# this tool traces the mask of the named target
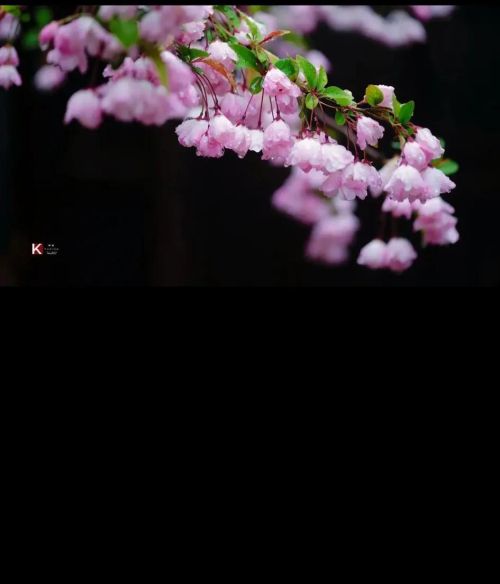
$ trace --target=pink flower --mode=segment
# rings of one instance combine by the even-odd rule
[[[333,196],[337,195],[342,185],[343,179],[343,171],[338,171],[329,174],[326,178],[321,186],[321,190],[326,194]]]
[[[234,141],[236,128],[224,115],[220,114],[215,116],[210,123],[209,132],[209,136],[213,139],[219,142],[222,146],[226,147]]]
[[[312,173],[307,174],[295,167],[293,172],[281,188],[274,193],[272,201],[275,208],[288,215],[305,224],[313,225],[325,217],[330,213],[330,209],[328,201],[317,194],[314,189],[314,182]]]
[[[408,270],[417,258],[417,254],[409,241],[402,238],[394,238],[389,241],[386,250],[386,257],[387,267],[391,270],[398,273]]]
[[[364,266],[371,269],[376,270],[387,268],[387,244],[379,239],[375,239],[362,248],[357,261],[358,265]]]
[[[232,122],[235,124],[242,121],[247,106],[250,101],[243,96],[235,93],[227,93],[220,101],[221,112]]]
[[[289,79],[287,75],[277,68],[272,68],[266,75],[264,82],[263,88],[266,95],[273,97],[284,95],[293,98],[299,98],[302,94],[300,88]]]
[[[205,22],[201,21],[192,21],[194,22],[189,22],[182,25],[180,34],[177,37],[178,41],[183,44],[190,44],[198,41],[202,39],[206,26]]]
[[[448,16],[456,7],[452,5],[410,5],[411,8],[418,18],[422,20],[429,20],[435,17],[439,17]]]
[[[208,131],[209,123],[204,120],[190,119],[185,121],[176,128],[176,133],[178,136],[180,144],[186,147],[198,147],[202,138]]]
[[[271,123],[264,132],[263,141],[263,160],[271,160],[286,161],[289,155],[293,145],[293,141],[289,127],[282,119]]]
[[[179,32],[178,25],[179,24],[178,15],[176,15],[176,6],[161,6],[156,6],[141,19],[140,24],[140,35],[142,39],[152,43],[164,44],[169,35]]]
[[[353,214],[341,214],[326,217],[316,224],[311,235],[306,251],[307,256],[312,260],[330,265],[336,265],[341,264],[348,260],[348,250],[359,227],[359,221]]]
[[[168,51],[164,51],[161,55],[162,60],[167,66],[169,82],[169,91],[176,93],[185,90],[194,84],[195,77],[189,66],[183,62],[175,55]]]
[[[425,199],[431,199],[442,194],[449,193],[456,187],[456,184],[447,177],[443,172],[436,168],[430,167],[422,172],[422,177],[425,187]]]
[[[373,197],[377,198],[382,195],[385,186],[389,181],[395,171],[398,167],[400,163],[400,156],[395,156],[385,164],[379,171],[379,175],[381,182],[375,188],[371,187],[370,191]]]
[[[419,128],[417,132],[415,137],[416,141],[422,148],[426,154],[429,163],[433,160],[441,158],[445,152],[439,140],[433,135],[429,129]]]
[[[413,206],[408,199],[400,202],[390,198],[386,198],[384,202],[382,207],[382,211],[388,213],[397,218],[404,217],[408,219],[411,219],[413,212]]]
[[[362,150],[366,149],[368,144],[374,147],[378,146],[378,141],[384,136],[384,128],[379,123],[372,119],[362,115],[357,122],[357,143]]]
[[[113,19],[113,17],[117,17],[124,20],[129,20],[133,19],[136,15],[138,7],[137,5],[101,5],[99,9],[99,15],[103,20],[107,22]]]
[[[342,178],[342,182],[338,192],[341,197],[347,200],[353,200],[357,198],[364,200],[367,196],[369,187],[375,189],[381,185],[381,179],[376,169],[370,164],[362,162],[357,162],[350,165],[343,171]]]
[[[235,126],[233,134],[231,138],[226,142],[225,147],[235,152],[240,158],[244,158],[250,149],[252,145],[252,138],[251,131],[244,126],[240,125],[241,126]]]
[[[56,34],[59,28],[58,22],[54,21],[44,27],[41,31],[39,35],[39,41],[42,49],[45,51],[54,40]]]
[[[227,78],[217,71],[211,66],[204,62],[197,62],[196,66],[204,72],[210,83],[212,88],[218,96],[224,96],[231,90],[231,86]]]
[[[376,86],[381,90],[384,96],[384,100],[379,104],[380,107],[384,107],[388,108],[392,110],[393,108],[393,99],[395,91],[395,88],[391,86],[380,85]]]
[[[125,77],[109,83],[100,88],[102,99],[102,108],[105,113],[123,122],[137,121],[146,125],[154,125],[161,126],[169,119],[183,117],[186,113],[186,109],[175,94],[169,94],[165,87],[156,85],[148,81]]]
[[[101,102],[93,90],[81,90],[74,94],[70,99],[68,103],[65,118],[65,123],[68,124],[73,120],[77,120],[85,127],[91,129],[96,129],[102,122],[102,113]]]
[[[311,50],[306,54],[306,58],[318,69],[322,66],[326,72],[330,72],[332,68],[332,64],[328,59],[322,52],[315,50]]]
[[[197,150],[197,155],[201,157],[216,158],[221,158],[224,154],[224,147],[216,140],[210,136],[208,132],[204,135],[203,135],[199,143]]]
[[[281,114],[292,115],[298,112],[299,108],[299,104],[297,98],[293,95],[285,94],[281,94],[283,95],[278,95],[276,99],[278,104],[279,110]]]
[[[116,37],[110,33],[93,18],[89,16],[81,16],[71,22],[57,28],[50,25],[41,32],[42,42],[53,40],[54,49],[47,54],[47,60],[49,64],[59,65],[64,71],[69,72],[77,68],[83,73],[87,71],[88,61],[87,55],[102,58],[106,60],[111,60],[115,58],[123,51],[123,47]]]
[[[14,66],[10,65],[2,65],[0,68],[0,87],[3,87],[4,89],[8,89],[14,85],[17,86],[21,86],[22,82],[21,78],[17,70]]]
[[[16,67],[19,65],[19,58],[15,47],[6,45],[8,46],[0,47],[0,66],[6,65],[10,65]]]
[[[36,88],[40,91],[46,92],[51,91],[57,88],[65,81],[66,77],[65,73],[58,67],[49,65],[45,65],[39,69],[35,76],[34,82]]]
[[[3,11],[2,17],[0,17],[0,41],[4,41],[11,42],[17,38],[20,32],[20,23],[18,18],[12,14],[7,12]]]
[[[384,189],[392,198],[398,201],[402,201],[406,199],[412,201],[425,195],[426,187],[421,175],[414,167],[407,165],[401,165],[393,174],[385,186]]]
[[[414,224],[414,230],[422,232],[424,245],[437,245],[442,246],[456,243],[459,239],[459,234],[456,228],[457,220],[454,216],[454,208],[438,197],[417,206],[418,217]]]
[[[305,172],[308,172],[314,168],[317,169],[321,167],[322,161],[322,146],[318,140],[313,138],[305,138],[307,139],[297,140],[293,146],[288,161],[288,165],[296,166]]]
[[[428,156],[426,152],[416,141],[410,141],[406,143],[403,149],[403,156],[406,163],[420,171],[424,170],[428,165],[429,161]]]
[[[327,173],[333,173],[345,169],[346,167],[354,162],[354,155],[342,145],[330,143],[326,143],[321,146],[322,166],[323,170]]]
[[[235,69],[235,64],[238,60],[238,57],[234,50],[226,43],[221,41],[213,41],[209,46],[207,51],[210,55],[213,60],[218,62],[222,64],[226,70],[231,72]]]

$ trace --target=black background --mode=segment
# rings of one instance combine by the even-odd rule
[[[376,217],[372,201],[359,205],[363,226],[353,253],[353,261],[344,268],[326,268],[309,264],[302,255],[310,231],[270,208],[271,193],[282,183],[289,171],[272,168],[252,155],[241,161],[231,154],[218,161],[200,159],[176,143],[173,123],[162,129],[150,129],[107,121],[101,130],[92,133],[74,125],[66,128],[62,123],[66,101],[78,85],[78,76],[55,96],[40,96],[27,80],[22,88],[0,93],[0,285],[292,285],[296,286],[407,285],[458,285],[491,286],[500,284],[500,234],[497,226],[500,214],[498,137],[499,131],[498,31],[500,11],[497,6],[461,6],[450,20],[428,23],[429,43],[395,51],[353,34],[339,34],[322,27],[313,37],[315,47],[326,53],[333,63],[332,83],[351,88],[358,97],[369,82],[395,85],[400,100],[416,99],[417,107],[415,121],[447,139],[447,154],[461,164],[456,190],[448,198],[457,210],[461,240],[455,247],[425,249],[411,271],[400,276],[365,270],[355,265],[356,251],[374,235]],[[62,250],[58,257],[31,257],[31,242],[55,243]],[[36,70],[38,55],[22,55],[26,80]]]

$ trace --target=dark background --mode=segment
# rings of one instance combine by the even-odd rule
[[[358,249],[375,235],[374,202],[361,203],[359,213],[364,224],[348,267],[326,268],[307,263],[302,253],[310,231],[272,209],[270,202],[273,191],[282,183],[289,171],[269,167],[254,154],[241,161],[230,153],[218,161],[197,158],[193,152],[177,145],[173,123],[162,129],[150,129],[107,121],[102,129],[94,133],[73,125],[66,128],[62,123],[67,99],[78,86],[77,79],[53,96],[41,96],[34,91],[25,72],[25,86],[7,93],[0,89],[0,285],[234,285],[355,286],[458,285],[489,286],[500,284],[500,211],[498,138],[499,134],[499,7],[464,5],[448,20],[428,23],[429,43],[395,51],[356,35],[334,33],[323,27],[313,38],[315,47],[326,53],[333,63],[332,84],[348,87],[359,97],[368,83],[394,85],[401,100],[416,99],[417,107],[415,121],[446,139],[448,155],[461,163],[461,171],[453,178],[459,187],[447,199],[456,207],[461,240],[456,246],[426,249],[412,269],[401,276],[365,270],[354,265]],[[31,257],[31,242],[54,243],[61,251],[58,257]],[[21,56],[32,76],[38,65],[37,54]]]

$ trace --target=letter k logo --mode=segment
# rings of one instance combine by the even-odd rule
[[[33,243],[32,246],[32,255],[43,255],[44,251],[44,245],[41,243],[37,244]]]

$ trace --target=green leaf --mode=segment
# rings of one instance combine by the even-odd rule
[[[446,176],[450,176],[458,172],[460,167],[457,162],[450,159],[442,159],[435,162],[433,166],[443,172]]]
[[[296,58],[297,62],[305,77],[308,85],[309,89],[313,90],[316,89],[318,77],[318,74],[315,66],[309,61],[302,56],[298,55]]]
[[[266,69],[269,67],[270,63],[269,57],[267,51],[261,47],[257,47],[255,50],[255,54],[258,60]]]
[[[109,25],[110,30],[115,37],[120,41],[125,48],[129,48],[136,44],[139,40],[139,29],[137,21],[133,20],[125,20],[114,18]]]
[[[380,104],[384,99],[384,95],[380,88],[375,85],[370,85],[366,88],[365,97],[365,101],[370,105],[374,107]]]
[[[258,77],[254,78],[249,87],[249,89],[252,95],[256,95],[260,93],[261,93],[264,81],[264,77]]]
[[[294,60],[290,58],[285,58],[287,59],[282,59],[277,61],[274,66],[279,69],[289,77],[293,81],[295,81],[299,73],[299,69],[298,66]]]
[[[341,126],[345,125],[346,121],[346,117],[345,116],[342,112],[338,111],[337,111],[335,115],[335,120],[338,125]]]
[[[38,41],[39,37],[38,31],[35,29],[31,29],[25,33],[22,39],[22,43],[25,50],[29,50],[36,49],[39,47]]]
[[[5,12],[7,12],[19,18],[21,15],[21,9],[20,5],[0,5],[0,8]]]
[[[321,95],[326,98],[330,100],[335,101],[338,105],[343,106],[347,106],[352,105],[353,101],[352,94],[347,91],[335,86],[330,86],[321,91]]]
[[[211,55],[207,52],[202,50],[188,47],[181,45],[178,49],[179,55],[182,60],[189,63],[196,59],[205,58],[209,57]]]
[[[322,65],[319,70],[317,84],[317,89],[319,90],[323,90],[326,86],[328,83],[328,77],[325,69]]]
[[[233,28],[239,28],[241,22],[239,17],[237,13],[233,7],[229,5],[214,5],[214,9],[222,13],[226,18]]]
[[[317,97],[311,94],[308,94],[305,99],[305,103],[306,107],[310,110],[314,110],[318,105],[319,101]]]
[[[240,13],[248,27],[250,31],[251,39],[256,42],[260,42],[262,39],[262,35],[259,28],[256,23],[255,20],[249,17],[241,11]]]
[[[398,117],[400,122],[403,124],[409,123],[413,116],[415,108],[415,104],[414,100],[409,102],[401,105]]]
[[[394,95],[392,100],[393,108],[394,113],[397,120],[399,118],[400,108],[401,110],[401,105],[395,95]]]
[[[259,61],[255,55],[251,50],[244,46],[236,42],[229,42],[231,48],[235,51],[237,55],[239,60],[237,66],[241,68],[250,68],[255,70],[261,73],[262,67]]]
[[[169,85],[169,79],[168,70],[166,64],[163,60],[161,56],[161,50],[159,46],[153,45],[148,45],[145,49],[145,54],[152,60],[155,65],[161,84],[168,89]]]
[[[49,7],[45,6],[38,6],[35,11],[35,19],[38,26],[42,28],[48,24],[53,20],[53,12]]]
[[[233,36],[222,26],[219,23],[215,22],[213,24],[218,34],[222,41],[227,42],[231,41],[232,42],[237,42],[234,36]]]

